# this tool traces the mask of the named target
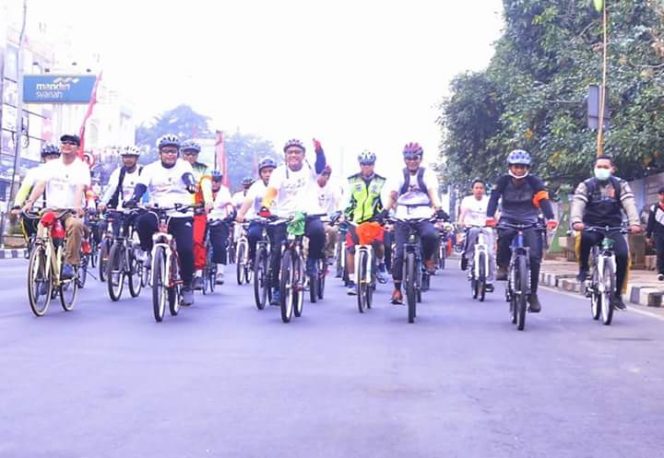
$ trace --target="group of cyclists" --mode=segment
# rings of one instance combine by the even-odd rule
[[[419,237],[423,271],[431,275],[436,271],[436,256],[441,238],[438,221],[449,221],[438,195],[438,178],[433,170],[422,165],[423,149],[418,143],[407,143],[402,150],[404,165],[400,172],[387,178],[375,172],[376,154],[365,150],[357,156],[359,171],[345,179],[342,188],[330,178],[332,171],[319,140],[313,140],[314,157],[312,161],[302,140],[290,139],[284,144],[282,164],[267,156],[257,163],[256,177],[242,180],[242,190],[233,195],[223,183],[223,174],[198,161],[202,146],[191,140],[182,141],[175,135],[163,135],[157,142],[158,160],[144,166],[139,165],[141,150],[132,145],[120,150],[122,164],[111,174],[108,186],[98,202],[87,191],[91,184],[89,168],[77,155],[81,139],[70,134],[61,136],[59,147],[47,143],[42,149],[43,164],[29,171],[16,197],[14,212],[23,214],[23,223],[28,237],[36,232],[40,219],[28,217],[34,205],[44,209],[71,209],[61,217],[67,235],[62,278],[72,278],[80,261],[81,241],[89,231],[81,219],[87,206],[102,214],[110,209],[127,214],[122,225],[133,225],[140,241],[139,259],[149,268],[154,235],[159,229],[156,213],[131,211],[146,205],[168,209],[168,232],[176,241],[181,281],[181,305],[194,304],[194,290],[202,288],[202,273],[208,261],[206,246],[211,246],[211,261],[217,265],[217,283],[223,283],[224,267],[229,261],[229,240],[236,240],[245,226],[251,263],[266,220],[270,246],[270,281],[272,304],[280,303],[279,268],[290,221],[302,215],[307,246],[306,255],[306,276],[314,275],[321,259],[325,266],[335,252],[345,257],[345,281],[348,295],[357,294],[354,248],[369,237],[377,262],[376,276],[379,283],[387,283],[390,269],[393,283],[391,303],[402,304],[404,246],[414,227]],[[506,281],[516,225],[523,225],[523,242],[529,249],[530,282],[529,311],[537,313],[542,309],[537,292],[543,249],[542,230],[555,230],[558,225],[550,199],[542,180],[530,173],[532,159],[527,151],[515,150],[507,155],[507,173],[496,180],[489,197],[486,193],[486,182],[478,178],[472,184],[472,193],[461,202],[458,224],[467,231],[461,269],[467,270],[479,232],[483,232],[493,247],[496,228],[497,244],[487,277],[487,291],[494,291],[494,281]],[[621,294],[626,280],[628,253],[624,237],[618,229],[604,234],[584,231],[587,226],[619,227],[626,212],[632,232],[641,230],[633,194],[626,181],[614,176],[612,158],[603,155],[595,161],[594,176],[578,185],[572,202],[571,225],[583,235],[579,238],[580,280],[587,278],[589,250],[604,237],[614,239],[617,264],[617,283],[613,298],[615,307],[625,309]],[[124,229],[117,224],[112,230],[116,234]],[[334,250],[337,244],[343,244],[343,250]]]

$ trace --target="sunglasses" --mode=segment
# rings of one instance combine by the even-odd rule
[[[360,165],[363,166],[372,166],[376,163],[372,162],[360,162]]]
[[[403,158],[406,160],[412,160],[412,161],[416,160],[420,160],[422,158],[418,155],[407,155]]]

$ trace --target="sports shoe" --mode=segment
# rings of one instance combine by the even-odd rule
[[[626,306],[621,296],[619,295],[615,295],[612,300],[612,305],[616,308],[620,310],[625,310]]]
[[[202,290],[203,288],[203,280],[202,276],[198,276],[198,275],[194,277],[193,282],[193,289],[196,290]]]
[[[577,280],[582,283],[586,281],[588,279],[589,275],[589,271],[586,269],[579,269],[579,272],[577,276]]]
[[[62,268],[61,277],[62,280],[68,280],[74,278],[74,269],[72,265],[70,264],[64,264]]]
[[[468,265],[468,260],[463,254],[461,257],[461,261],[460,266],[462,271],[464,271],[467,269]]]
[[[183,287],[181,293],[181,305],[184,306],[189,306],[193,305],[194,301],[194,294],[193,290],[189,287]]]
[[[660,281],[664,281],[664,274],[660,273],[657,277],[658,280]]]
[[[279,306],[280,304],[280,290],[276,288],[274,288],[272,292],[270,304],[271,305]]]
[[[499,266],[496,273],[496,281],[505,281],[507,280],[508,272],[507,267]]]
[[[539,301],[538,297],[536,293],[531,293],[528,299],[529,306],[528,311],[532,313],[539,313],[541,310],[541,305]]]
[[[425,268],[428,274],[431,275],[435,275],[436,271],[436,268],[435,261],[432,259],[428,260],[424,261]]]
[[[223,285],[224,283],[224,273],[222,272],[217,272],[216,277],[216,284],[219,285]]]
[[[401,291],[397,289],[395,289],[392,294],[391,299],[391,303],[397,305],[402,305],[403,303],[403,296]]]
[[[387,283],[388,279],[388,276],[386,267],[384,263],[380,263],[378,267],[376,274],[376,278],[378,282],[378,283],[383,284]]]
[[[486,292],[494,292],[494,285],[491,283],[486,283],[485,288]]]
[[[347,288],[347,295],[357,295],[357,291],[355,282],[351,281],[349,281],[346,286]]]

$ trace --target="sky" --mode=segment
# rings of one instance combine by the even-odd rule
[[[211,118],[213,130],[252,132],[272,141],[278,151],[288,138],[321,139],[332,166],[346,173],[354,172],[356,155],[367,148],[379,156],[377,168],[394,169],[401,166],[400,152],[405,142],[416,141],[424,146],[425,160],[435,158],[442,133],[435,123],[439,104],[447,92],[450,80],[460,72],[485,69],[493,53],[492,43],[499,37],[502,24],[500,0],[463,1],[453,0],[418,0],[385,2],[362,0],[310,1],[286,0],[276,1],[262,0],[165,2],[61,0],[28,0],[28,21],[44,20],[53,25],[73,24],[74,42],[83,57],[99,53],[105,81],[130,99],[139,123],[184,102]]]

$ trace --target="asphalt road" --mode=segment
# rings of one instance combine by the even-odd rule
[[[304,316],[284,325],[276,306],[258,312],[250,289],[226,282],[213,296],[196,296],[196,304],[159,324],[153,320],[149,292],[113,303],[107,297],[105,285],[90,278],[73,312],[64,312],[54,300],[46,316],[36,319],[29,310],[25,288],[26,260],[4,260],[0,266],[0,457],[60,458],[79,457],[367,457],[660,457],[664,448],[664,322],[629,311],[617,314],[609,328],[592,320],[586,300],[542,290],[543,312],[527,316],[526,331],[518,332],[509,321],[501,285],[483,304],[472,300],[463,273],[453,266],[434,278],[414,324],[407,324],[406,307],[388,305],[389,289],[383,286],[377,292],[374,308],[361,316],[337,279],[329,280],[324,302],[305,305]]]

